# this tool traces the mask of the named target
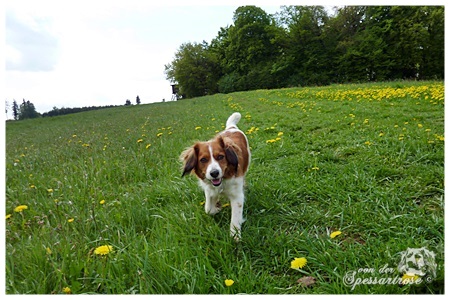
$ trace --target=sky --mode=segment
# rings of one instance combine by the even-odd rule
[[[221,28],[232,24],[233,13],[237,7],[246,3],[235,1],[211,5],[212,1],[184,2],[167,0],[162,2],[129,0],[90,1],[6,0],[5,7],[5,79],[4,98],[11,105],[14,99],[19,105],[23,99],[31,101],[41,114],[54,108],[112,105],[123,105],[128,98],[134,105],[137,95],[143,104],[155,102],[170,101],[172,97],[171,82],[167,80],[164,71],[164,66],[172,61],[177,50],[185,42],[211,42]],[[280,11],[281,2],[271,1],[262,1],[260,7],[270,14]]]
[[[123,105],[128,98],[134,105],[137,95],[143,104],[155,102],[170,101],[172,97],[171,82],[167,80],[164,72],[165,66],[172,61],[176,52],[183,43],[205,41],[209,43],[216,37],[220,28],[231,24],[234,11],[238,6],[255,4],[270,14],[280,11],[280,5],[292,4],[303,5],[325,5],[331,13],[333,5],[343,5],[343,1],[318,1],[314,3],[304,0],[285,1],[265,0],[250,2],[231,0],[226,1],[190,0],[185,1],[175,0],[154,1],[142,0],[72,0],[68,1],[46,0],[6,0],[4,4],[5,14],[4,45],[5,67],[0,89],[4,92],[5,104],[11,105],[14,99],[19,105],[24,99],[31,101],[41,114],[54,108],[113,105]],[[346,5],[365,4],[360,1],[353,3],[346,1]],[[380,4],[392,4],[392,1],[383,0]],[[10,108],[7,118],[12,118],[12,113]]]

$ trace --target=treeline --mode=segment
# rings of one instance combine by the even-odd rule
[[[55,106],[52,110],[41,114],[37,112],[34,105],[31,101],[23,99],[23,101],[20,106],[19,106],[15,100],[13,100],[13,104],[11,106],[14,120],[21,120],[33,118],[44,117],[51,117],[76,113],[108,108],[118,107],[122,105],[91,106],[68,108],[65,107],[59,108]],[[131,100],[127,99],[124,105],[127,106],[132,106]],[[136,98],[136,105],[142,104],[138,95]],[[7,100],[5,104],[6,110],[7,114],[9,105]]]
[[[101,109],[107,108],[118,107],[115,105],[109,105],[105,106],[93,106],[85,107],[77,108],[79,107],[71,108],[66,108],[64,107],[60,108],[54,107],[51,111],[43,113],[42,116],[45,117],[50,117],[75,113]]]
[[[261,8],[254,6],[241,6],[234,12],[232,25],[222,28],[211,42],[193,43],[182,44],[175,54],[173,61],[165,66],[166,79],[178,84],[180,94],[187,98],[219,93],[225,93],[248,90],[343,83],[408,79],[444,79],[444,6],[348,6],[337,8],[333,15],[329,15],[323,6],[282,6],[281,11],[273,15],[268,14]]]

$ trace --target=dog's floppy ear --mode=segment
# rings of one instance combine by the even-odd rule
[[[189,173],[196,167],[197,163],[197,145],[191,146],[193,147],[188,148],[181,153],[180,158],[180,159],[183,163],[183,170],[182,177],[186,176],[184,175],[188,173]]]
[[[221,139],[221,143],[225,151],[225,155],[228,162],[228,163],[234,167],[234,171],[237,172],[238,168],[238,158],[237,149],[238,149],[234,142],[229,138],[228,137],[224,137],[222,138]]]

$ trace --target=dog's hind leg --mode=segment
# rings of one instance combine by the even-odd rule
[[[240,191],[236,191],[236,193],[234,197],[230,198],[230,203],[232,212],[231,212],[230,235],[236,240],[234,241],[239,241],[241,237],[241,226],[244,221],[243,216],[244,196],[244,192],[242,188]]]

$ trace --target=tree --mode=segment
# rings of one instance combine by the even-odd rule
[[[131,101],[128,99],[127,99],[125,104],[126,106],[130,106],[131,105]]]
[[[29,101],[30,100],[26,101],[23,98],[23,102],[20,106],[18,114],[18,119],[21,120],[40,117],[40,115],[36,110],[34,104]]]
[[[445,38],[444,31],[444,6],[431,6],[423,8],[425,15],[426,13],[427,18],[424,25],[426,29],[427,33],[426,39],[424,44],[423,59],[423,65],[420,71],[421,77],[425,79],[434,79],[438,78],[443,79],[445,66],[444,59],[445,55],[444,50],[444,42]]]
[[[217,92],[217,82],[220,77],[220,71],[218,63],[214,53],[208,50],[208,44],[204,40],[203,43],[186,43],[182,44],[176,53],[173,61],[165,66],[166,78],[172,82],[176,82],[183,97],[189,98],[213,94]]]
[[[137,96],[136,99],[136,103],[138,106],[141,102],[139,96]]]
[[[326,45],[327,40],[324,31],[325,26],[328,22],[329,18],[325,9],[321,6],[283,6],[282,10],[278,16],[281,25],[287,27],[287,41],[284,48],[285,55],[282,58],[284,65],[291,77],[287,82],[291,85],[320,85],[329,83],[330,79],[329,73],[332,72],[333,63],[332,61],[333,57],[329,50],[336,46],[333,44]]]
[[[225,74],[219,81],[219,92],[230,92],[238,90],[248,90],[262,88],[273,88],[277,86],[277,80],[271,73],[273,65],[281,50],[277,42],[277,34],[279,31],[272,17],[259,7],[253,6],[240,6],[234,13],[233,20],[235,24],[221,31],[222,37],[214,42],[215,48],[221,53],[219,57],[223,59],[221,65]]]
[[[13,110],[13,114],[14,120],[18,120],[19,114],[19,108],[17,103],[16,100],[13,100],[13,104],[12,108]]]
[[[8,113],[8,109],[10,105],[8,101],[6,99],[5,102],[5,113],[7,118]]]

